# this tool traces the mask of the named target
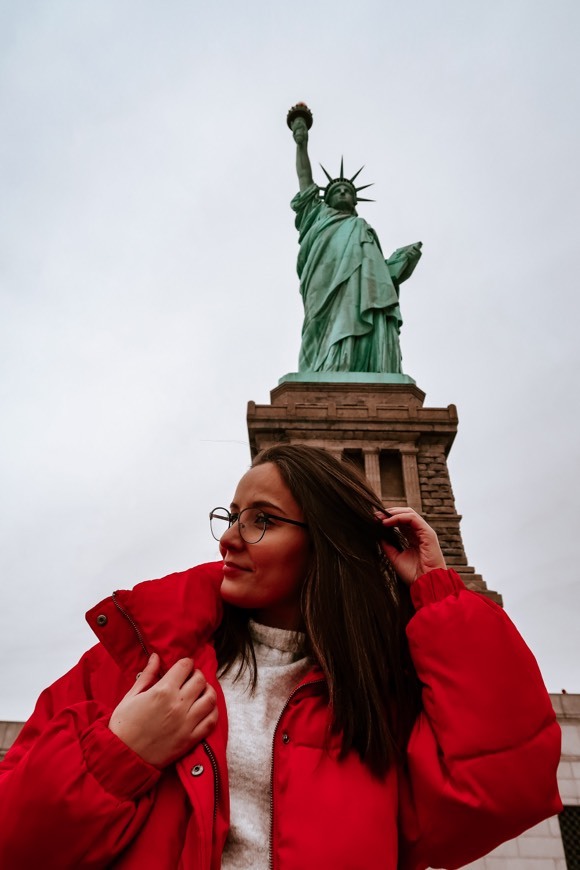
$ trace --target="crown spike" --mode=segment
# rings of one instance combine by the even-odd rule
[[[343,160],[343,156],[341,156],[340,175],[340,180],[344,180]]]
[[[375,202],[375,200],[361,197],[357,197],[357,202]]]
[[[332,177],[327,171],[321,163],[320,165],[327,178],[329,182],[332,182]]]
[[[363,190],[369,187],[374,185],[374,183],[368,183],[368,184],[357,187],[356,190],[357,192],[361,190]]]
[[[364,168],[364,164],[352,177],[350,180],[352,184],[355,180],[360,173]]]

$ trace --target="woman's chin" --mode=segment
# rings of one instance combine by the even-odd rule
[[[220,589],[220,594],[223,601],[229,604],[242,608],[250,608],[254,606],[254,602],[250,600],[246,590],[243,589],[243,584],[238,581],[233,580],[224,576]]]

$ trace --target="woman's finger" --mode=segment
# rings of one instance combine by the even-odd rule
[[[428,526],[424,518],[411,508],[405,507],[389,507],[388,511],[385,512],[384,522],[389,522],[394,521],[415,523],[421,526]]]
[[[197,699],[201,697],[208,688],[207,680],[200,670],[195,670],[181,687],[179,695],[191,705],[196,702]]]
[[[151,687],[157,681],[159,673],[160,661],[158,654],[152,653],[144,670],[137,675],[135,683],[131,688],[127,694],[130,695],[137,695]]]
[[[205,690],[201,695],[196,698],[191,707],[188,715],[193,727],[194,728],[214,710],[217,706],[217,697],[215,691],[211,686],[207,685]]]
[[[196,745],[207,738],[212,733],[216,726],[218,719],[218,709],[216,705],[195,727],[191,735],[190,741],[192,746]]]
[[[194,663],[192,658],[181,658],[167,671],[162,680],[170,689],[177,690],[181,688],[194,673]]]

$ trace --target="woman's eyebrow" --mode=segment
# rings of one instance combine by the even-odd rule
[[[282,508],[274,503],[270,502],[266,500],[255,500],[245,507],[264,508],[271,508],[276,511],[281,512]],[[239,508],[238,504],[233,501],[230,505],[230,510],[234,509],[238,510]]]

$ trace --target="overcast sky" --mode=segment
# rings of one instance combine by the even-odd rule
[[[580,188],[579,179],[580,6],[576,0],[462,0],[238,2],[75,0],[0,2],[0,360],[0,498],[1,502],[0,719],[25,719],[41,689],[70,667],[94,640],[83,613],[110,592],[217,556],[206,518],[210,507],[228,502],[249,461],[245,416],[248,399],[264,405],[281,375],[296,370],[302,314],[295,265],[298,244],[289,202],[295,192],[294,145],[284,119],[291,104],[304,99],[314,110],[310,155],[335,173],[343,153],[347,172],[367,164],[360,183],[374,181],[373,202],[358,209],[377,231],[386,252],[422,239],[424,257],[402,292],[404,369],[426,393],[426,406],[458,405],[460,426],[449,462],[468,560],[503,600],[537,657],[549,689],[580,692],[580,550],[578,376]]]

